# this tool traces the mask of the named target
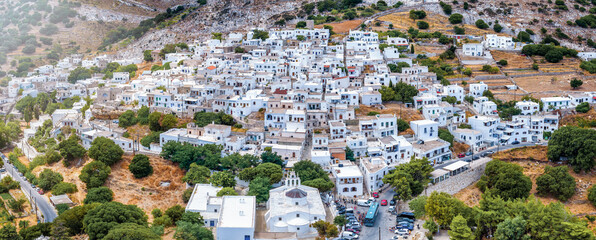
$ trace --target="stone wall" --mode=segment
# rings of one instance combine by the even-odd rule
[[[446,180],[428,187],[423,194],[428,196],[434,191],[441,192],[445,192],[452,195],[473,184],[480,179],[483,174],[487,163],[491,161],[491,158],[482,158],[475,161],[470,164],[470,169],[464,172],[457,175],[453,176]]]

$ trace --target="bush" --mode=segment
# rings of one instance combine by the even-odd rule
[[[75,184],[72,183],[62,182],[57,184],[52,188],[52,194],[55,195],[69,194],[77,192],[77,188]]]
[[[483,21],[485,20],[480,19],[475,22],[476,27],[480,28],[481,29],[488,29],[489,27],[490,26]]]
[[[179,205],[176,205],[169,208],[165,211],[165,216],[171,217],[170,218],[174,221],[172,222],[176,222],[181,218],[185,211],[184,207],[183,207]]]
[[[580,64],[580,68],[587,71],[592,74],[596,73],[596,59],[594,59],[590,61],[584,61]]]
[[[423,21],[419,21],[418,23],[417,21],[417,25],[419,29],[427,29],[429,28],[429,24],[427,22]]]
[[[503,27],[499,24],[498,23],[493,26],[493,30],[498,33],[500,33],[502,31]]]
[[[109,202],[100,205],[88,211],[83,220],[83,227],[88,235],[90,240],[94,240],[103,239],[106,234],[112,229],[122,223],[133,223],[145,226],[147,225],[147,217],[143,211],[143,210],[134,205],[127,205],[117,202]]]
[[[137,178],[142,178],[151,175],[153,172],[153,168],[151,165],[147,156],[142,154],[138,154],[133,157],[131,164],[129,165],[129,169],[131,173],[133,173],[134,177]]]
[[[44,169],[39,175],[38,182],[38,186],[45,191],[49,191],[50,190],[57,184],[63,181],[63,178],[61,174],[53,171],[49,169]]]
[[[67,210],[70,209],[69,205],[67,204],[57,204],[56,207],[56,209],[58,213],[58,215],[60,215]]]
[[[409,13],[409,17],[412,19],[416,20],[417,19],[424,19],[426,16],[427,15],[425,11],[421,10],[411,10]]]
[[[111,168],[104,163],[99,161],[92,161],[92,162],[84,166],[79,176],[80,180],[86,183],[88,189],[92,188],[99,187],[104,184],[105,181],[108,177],[111,172]]]
[[[570,82],[570,86],[574,89],[576,89],[581,86],[583,85],[583,81],[579,79],[575,78],[573,78]]]
[[[188,203],[191,197],[193,192],[193,188],[188,188],[190,189],[186,189],[183,193],[182,198],[184,203]]]
[[[593,185],[589,188],[588,192],[589,190],[588,198],[591,203],[595,206],[596,206],[596,185]]]
[[[503,59],[499,61],[498,60],[498,64],[502,66],[504,66],[508,65],[508,61],[504,59]]]
[[[539,176],[536,180],[537,190],[539,194],[546,195],[551,195],[556,196],[559,200],[564,201],[572,197],[575,193],[576,183],[574,178],[569,174],[567,166],[562,166],[556,167],[546,166],[545,170],[543,175]]]
[[[590,110],[590,106],[588,102],[584,102],[576,106],[576,111],[578,112],[585,113],[589,111]]]
[[[457,24],[462,23],[463,19],[463,15],[462,15],[458,13],[454,13],[456,14],[452,14],[449,18],[449,22],[452,24]]]
[[[84,202],[85,204],[98,203],[102,203],[111,202],[113,199],[113,192],[110,188],[106,187],[99,187],[95,188],[89,189],[85,199],[84,198]]]

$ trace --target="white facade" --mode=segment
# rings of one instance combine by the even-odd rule
[[[357,197],[363,195],[363,176],[360,170],[357,166],[353,165],[345,165],[350,163],[341,163],[337,165],[333,166],[332,172],[336,180],[335,186],[339,195],[347,197]]]
[[[434,140],[438,139],[438,128],[439,124],[436,122],[429,120],[419,120],[415,121],[411,121],[410,124],[411,129],[415,132],[415,138],[419,140],[425,141]]]
[[[521,110],[521,115],[532,115],[537,113],[540,112],[539,104],[535,102],[531,101],[520,101],[522,102],[517,102],[515,107]]]
[[[502,36],[498,36],[494,34],[487,34],[483,43],[484,43],[485,47],[489,48],[506,49],[512,49],[515,47],[515,43],[513,41],[512,37]]]
[[[544,98],[540,98],[543,103],[543,111],[550,111],[554,110],[570,108],[571,106],[571,100],[570,98],[560,97],[548,97]]]
[[[254,239],[256,211],[256,196],[224,196],[222,202],[222,209],[219,217],[216,236],[218,240],[250,240]]]
[[[471,56],[478,56],[476,57],[484,56],[484,48],[483,44],[479,43],[466,43],[468,44],[463,44],[462,48],[463,52],[464,55]]]
[[[291,171],[285,179],[285,185],[274,189],[270,190],[267,206],[268,211],[265,215],[265,219],[269,232],[295,232],[299,238],[312,235],[316,230],[309,225],[319,220],[325,220],[326,214],[319,192],[316,188],[301,185],[300,179]]]

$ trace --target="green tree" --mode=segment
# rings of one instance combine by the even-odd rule
[[[178,120],[175,115],[169,114],[165,114],[167,115],[164,115],[160,125],[161,125],[160,129],[163,131],[166,131],[172,128],[176,127],[177,123],[178,125]]]
[[[477,184],[481,191],[490,193],[501,197],[506,200],[520,198],[524,199],[528,197],[532,188],[532,183],[529,177],[524,175],[521,166],[497,160],[493,160],[487,164],[484,175],[481,178]]]
[[[89,157],[97,161],[103,162],[108,165],[112,165],[117,162],[121,160],[124,152],[119,146],[115,144],[113,140],[103,137],[98,137],[93,140],[89,149]]]
[[[53,186],[63,181],[63,178],[61,174],[53,171],[49,169],[44,169],[39,175],[38,182],[38,186],[45,191],[48,191],[52,189]]]
[[[522,42],[532,42],[530,34],[528,34],[528,33],[524,31],[520,31],[517,36],[517,39]]]
[[[427,29],[429,28],[429,24],[427,22],[423,21],[418,21],[417,23],[417,27],[420,29]]]
[[[174,236],[175,239],[184,240],[193,240],[197,239],[204,240],[213,240],[214,238],[212,231],[204,227],[202,223],[194,223],[182,221],[177,224]]]
[[[402,132],[405,131],[410,128],[409,123],[404,120],[400,118],[398,118],[396,122],[397,123],[398,131],[398,132]]]
[[[79,176],[80,180],[86,183],[87,189],[96,188],[94,187],[99,187],[104,184],[108,177],[111,172],[111,168],[104,163],[99,161],[93,161],[88,164],[84,166]]]
[[[593,185],[589,188],[588,192],[589,192],[588,196],[588,200],[594,205],[596,206],[596,187],[595,187],[596,185]]]
[[[88,211],[83,220],[83,225],[86,232],[91,240],[99,239],[103,239],[109,232],[120,224],[125,223],[132,223],[147,227],[147,217],[143,211],[143,210],[134,205],[127,205],[117,202],[106,202]]]
[[[306,28],[306,24],[307,25],[305,21],[300,21],[296,24],[296,28]]]
[[[252,196],[256,196],[256,201],[260,203],[262,202],[266,202],[269,198],[269,191],[271,188],[270,179],[269,179],[265,177],[259,177],[254,179],[250,182],[249,187],[248,195]]]
[[[65,182],[61,182],[56,184],[52,187],[52,195],[56,195],[69,194],[74,193],[78,191],[76,185],[72,183]]]
[[[454,33],[457,35],[464,35],[465,33],[465,28],[462,27],[454,26]]]
[[[442,128],[438,130],[438,134],[439,138],[445,141],[450,143],[451,146],[453,146],[453,144],[454,136],[446,129],[442,129]]]
[[[128,110],[119,116],[119,121],[118,123],[120,127],[125,128],[136,124],[137,122],[136,115],[132,110]]]
[[[327,222],[323,220],[319,220],[316,222],[311,224],[311,227],[315,228],[317,230],[319,237],[319,239],[329,239],[336,238],[339,234],[338,228],[334,224]]]
[[[576,89],[583,85],[583,81],[579,79],[575,78],[573,78],[570,82],[570,86],[574,89]]]
[[[154,60],[151,54],[152,51],[150,50],[145,50],[143,53],[144,57],[144,61],[151,62]]]
[[[432,217],[440,226],[448,226],[456,216],[460,214],[466,207],[463,202],[448,194],[443,192],[432,192],[428,198],[425,206],[425,210],[428,216]]]
[[[549,140],[547,154],[549,160],[554,161],[568,160],[569,164],[574,168],[574,171],[578,172],[582,170],[587,171],[591,170],[595,166],[596,152],[596,130],[588,129],[581,129],[581,128],[566,126],[568,127],[562,127],[553,132],[551,139]]]
[[[221,190],[217,192],[217,196],[219,197],[226,196],[235,196],[239,194],[233,189],[235,188],[229,187],[225,187],[221,189]]]
[[[184,203],[188,203],[190,200],[192,196],[193,190],[193,188],[190,188],[186,189],[183,193],[182,198]]]
[[[183,207],[179,205],[175,205],[169,208],[165,211],[165,215],[166,215],[172,219],[174,223],[181,219],[181,218],[185,211],[184,207]]]
[[[318,192],[327,192],[333,189],[334,185],[335,186],[333,182],[327,179],[319,178],[311,180],[303,182],[302,183],[303,185],[308,186],[315,188],[316,188],[320,191]]]
[[[480,19],[475,22],[476,27],[480,28],[481,29],[485,29],[489,28],[489,25],[484,22],[484,20]]]
[[[449,22],[452,24],[457,24],[462,23],[463,19],[463,15],[462,15],[458,13],[453,13],[455,14],[451,14],[449,18]]]
[[[159,240],[162,238],[146,226],[133,223],[124,223],[118,225],[111,229],[103,239],[104,240]]]
[[[216,186],[229,187],[233,187],[236,185],[236,181],[231,173],[226,171],[222,171],[220,172],[216,172],[211,175],[210,179],[210,183]]]
[[[354,152],[348,147],[346,147],[345,150],[346,159],[353,162],[355,161],[354,154]]]
[[[151,165],[147,156],[142,154],[138,154],[133,157],[133,158],[129,167],[130,172],[133,173],[134,177],[137,178],[142,178],[151,175],[153,172],[153,168]]]
[[[556,167],[546,166],[543,174],[536,179],[537,190],[539,194],[546,195],[551,195],[556,196],[559,200],[564,201],[572,197],[575,193],[576,183],[574,178],[569,174],[567,166],[562,166]]]
[[[501,32],[503,28],[500,24],[496,23],[495,25],[494,23],[493,30],[498,33],[499,33]]]
[[[92,74],[91,70],[88,69],[83,67],[78,67],[71,71],[68,77],[68,82],[73,84],[77,82],[78,80],[82,80],[86,79],[91,78]]]
[[[588,102],[584,102],[576,106],[576,108],[575,108],[577,112],[586,113],[590,110],[590,106]]]
[[[93,209],[100,205],[96,203],[91,204],[87,204],[80,206],[76,206],[64,212],[57,217],[54,221],[52,228],[52,235],[55,236],[65,230],[66,234],[71,236],[83,233],[83,220],[89,210]]]
[[[459,240],[474,240],[475,238],[470,228],[468,227],[466,219],[460,215],[459,215],[452,219],[453,220],[450,226],[450,229],[448,233],[450,237],[450,239]]]
[[[58,146],[59,151],[63,158],[67,161],[71,161],[80,158],[84,156],[86,152],[85,148],[78,143],[79,139],[76,135],[71,135],[69,138],[61,142]]]
[[[259,30],[253,30],[253,39],[260,39],[264,41],[265,40],[269,38],[269,35],[267,31]]]
[[[426,214],[425,209],[425,207],[428,197],[423,195],[421,195],[411,200],[408,204],[409,208],[412,210],[415,215],[416,218],[420,218],[424,216]]]
[[[11,224],[7,224],[9,225],[4,225],[0,230],[0,239],[5,240],[22,240],[22,237],[17,233],[16,228],[16,227]]]
[[[202,184],[209,183],[209,178],[211,174],[209,169],[206,167],[195,164],[197,163],[192,163],[191,165],[190,163],[190,168],[185,175],[182,180],[188,183],[195,184]]]
[[[151,131],[161,131],[160,118],[161,120],[162,114],[159,112],[152,112],[148,117],[148,121],[149,127]]]
[[[334,218],[334,224],[341,228],[342,227],[346,225],[348,221],[347,220],[344,215],[339,215]]]
[[[278,154],[273,152],[270,149],[269,151],[265,150],[261,155],[261,159],[263,163],[273,163],[283,167],[284,163],[282,159]]]
[[[414,20],[420,19],[424,19],[426,16],[427,15],[425,11],[421,10],[411,10],[409,13],[409,17]]]
[[[389,184],[394,187],[394,190],[397,195],[397,200],[407,201],[411,199],[412,197],[412,190],[410,187],[409,183],[411,180],[409,181],[406,177],[406,176],[400,176],[402,177],[393,178],[393,181]],[[400,172],[397,173],[402,173],[406,175],[406,173]]]
[[[97,188],[93,188],[89,189],[85,199],[84,198],[84,202],[85,204],[96,203],[101,203],[112,202],[114,193],[113,192],[110,188],[106,187],[95,187]]]
[[[315,163],[311,161],[300,161],[295,164],[293,169],[300,178],[303,185],[314,187],[319,189],[320,192],[324,192],[328,191],[333,188],[334,184],[329,178],[327,173],[320,165]]]
[[[408,200],[412,196],[416,196],[422,192],[429,182],[430,174],[433,170],[428,159],[424,158],[422,159],[414,159],[410,160],[410,162],[396,166],[396,168],[383,177],[383,182],[386,183],[395,188],[399,188],[404,193],[409,193],[410,197],[406,196],[400,197],[401,200]],[[400,185],[404,184],[403,180],[406,180],[406,187]],[[409,188],[411,190],[409,192],[405,187]]]
[[[508,218],[504,221],[499,224],[495,233],[495,238],[499,240],[503,239],[518,240],[529,240],[530,238],[526,233],[526,228],[527,222],[520,216],[513,218]]]
[[[137,119],[139,123],[143,125],[148,124],[149,110],[150,109],[146,106],[142,106],[137,112]]]
[[[39,223],[35,225],[30,227],[23,228],[19,231],[19,235],[21,236],[23,240],[33,240],[38,238],[43,235],[46,236],[51,236],[51,233],[52,223]],[[26,221],[24,222],[28,223],[30,222]]]

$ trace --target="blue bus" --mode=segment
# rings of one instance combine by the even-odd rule
[[[368,227],[373,227],[377,216],[378,216],[378,212],[379,204],[378,202],[372,202],[366,214],[364,221],[364,225]]]

